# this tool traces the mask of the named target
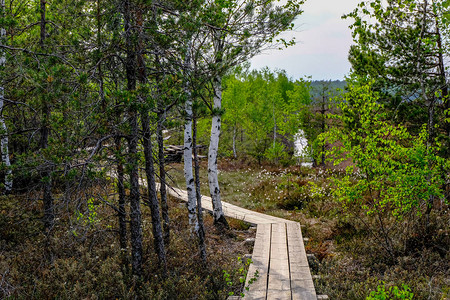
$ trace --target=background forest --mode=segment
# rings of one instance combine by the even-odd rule
[[[305,234],[311,238],[306,249],[317,257],[310,262],[317,292],[338,299],[448,299],[449,290],[450,109],[448,95],[448,62],[450,55],[449,0],[365,0],[343,18],[351,19],[354,44],[348,53],[352,69],[345,81],[311,81],[308,77],[293,80],[282,70],[252,70],[246,61],[265,49],[290,47],[295,42],[278,37],[280,33],[292,29],[304,1],[212,0],[180,1],[0,0],[0,140],[1,154],[0,181],[0,297],[14,299],[51,298],[88,299],[222,299],[241,292],[248,265],[241,257],[250,251],[242,241],[253,234],[248,223],[225,219],[221,204],[222,199],[247,208],[301,222]],[[171,185],[187,189],[188,204],[180,204],[166,194]],[[200,193],[212,196],[214,210],[210,215],[202,212]],[[176,161],[169,160],[168,145],[178,145],[183,150]],[[302,153],[295,152],[299,140],[307,141]]]

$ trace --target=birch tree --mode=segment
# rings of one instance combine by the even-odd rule
[[[185,64],[184,68],[185,72],[185,82],[184,91],[186,99],[185,100],[185,114],[184,137],[184,173],[188,198],[187,206],[188,204],[188,213],[189,223],[193,231],[197,233],[198,231],[198,224],[196,212],[196,192],[194,179],[192,159],[193,151],[193,135],[192,131],[193,111],[193,104],[191,88],[189,84],[190,71],[191,67],[191,48],[192,42],[188,40],[188,44],[185,57]]]
[[[222,109],[222,77],[231,68],[249,59],[274,43],[274,38],[282,32],[291,29],[293,20],[302,12],[300,6],[305,1],[289,1],[284,5],[276,5],[277,1],[246,1],[235,0],[231,1],[208,1],[206,12],[206,21],[212,46],[212,51],[206,54],[207,65],[210,66],[212,91],[213,95],[211,133],[208,154],[208,182],[213,205],[214,223],[228,225],[223,213],[221,199],[217,164],[219,140],[221,131]],[[294,42],[281,39],[277,41],[287,46]]]
[[[12,191],[13,183],[11,165],[9,154],[9,150],[8,131],[3,115],[4,102],[5,90],[3,86],[0,86],[0,132],[2,136],[0,142],[2,161],[5,166],[6,170],[5,181],[5,191],[7,194]],[[5,45],[6,39],[6,29],[2,27],[0,30],[0,43]],[[5,52],[1,49],[0,60],[0,68],[3,68],[6,62],[6,57]],[[3,17],[5,12],[5,0],[0,0],[0,7]]]

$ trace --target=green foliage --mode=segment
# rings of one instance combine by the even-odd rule
[[[249,259],[248,259],[244,262],[241,257],[238,257],[238,264],[240,267],[236,270],[233,271],[238,275],[239,281],[238,286],[244,286],[247,276],[248,269],[253,260]],[[223,278],[226,284],[229,288],[233,287],[236,283],[233,283],[232,279],[232,275],[226,270],[223,270]],[[258,271],[255,271],[257,272],[251,276],[253,277],[249,279],[248,285],[244,287],[244,290],[248,291],[251,284],[255,282],[259,275]],[[231,296],[235,295],[235,292],[231,291],[227,295]],[[243,297],[245,296],[245,292],[241,292],[239,296]]]
[[[274,163],[280,163],[285,164],[287,163],[289,158],[286,150],[284,145],[278,142],[275,142],[271,147],[266,150],[264,154],[265,158]]]
[[[266,160],[287,164],[292,155],[292,149],[287,149],[286,144],[293,142],[295,135],[303,124],[304,107],[310,102],[308,82],[300,80],[295,82],[288,78],[284,71],[273,72],[266,68],[259,71],[250,71],[239,68],[224,79],[223,104],[225,111],[223,118],[223,124],[224,136],[221,143],[222,151],[232,154],[232,144],[234,140],[237,153],[251,155],[259,161]]]
[[[352,28],[355,45],[349,50],[349,60],[352,65],[353,73],[363,78],[367,77],[375,81],[374,86],[380,93],[380,102],[384,103],[391,117],[401,123],[408,123],[409,130],[415,133],[419,132],[423,123],[434,122],[449,134],[449,127],[445,125],[445,115],[444,110],[448,109],[449,105],[440,105],[448,94],[448,76],[445,71],[448,67],[447,59],[450,49],[448,37],[450,29],[447,16],[449,11],[445,0],[428,1],[420,0],[385,1],[379,0],[367,0],[360,3],[354,11],[343,17],[353,20]],[[446,142],[448,147],[448,139],[441,136]]]
[[[403,284],[401,288],[399,288],[396,286],[391,286],[387,291],[385,286],[386,285],[382,284],[378,286],[376,291],[372,291],[368,297],[366,297],[366,300],[412,300],[414,296],[414,295],[411,291],[411,290],[407,285]]]
[[[98,217],[97,210],[98,208],[96,204],[94,204],[94,197],[93,199],[92,197],[88,199],[87,204],[87,210],[86,214],[84,214],[77,210],[75,213],[77,223],[78,222],[80,222],[90,226],[94,225],[99,222]]]
[[[308,142],[308,147],[307,158],[312,159],[318,165],[324,165],[324,158],[321,154],[323,150],[322,144],[318,138],[319,135],[328,131],[328,127],[332,124],[327,116],[331,109],[332,104],[331,99],[339,94],[346,85],[346,81],[312,81],[310,91],[311,98],[308,105],[304,106],[301,121],[303,125],[302,128],[304,135]]]
[[[413,136],[401,125],[391,125],[384,118],[383,106],[377,102],[378,98],[377,94],[372,91],[370,84],[351,83],[348,91],[338,105],[342,114],[332,116],[340,121],[342,125],[321,136],[322,140],[332,146],[331,150],[326,153],[329,160],[333,160],[335,164],[345,161],[352,161],[351,165],[346,168],[347,175],[343,178],[336,181],[335,197],[347,207],[355,205],[361,206],[368,215],[387,211],[399,218],[412,210],[419,214],[423,213],[423,209],[432,206],[428,199],[442,198],[443,194],[442,187],[445,181],[442,176],[449,168],[448,162],[438,156],[439,148],[427,144],[428,137],[424,128],[419,136]]]

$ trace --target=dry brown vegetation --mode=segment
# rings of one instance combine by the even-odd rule
[[[255,234],[248,231],[248,225],[240,222],[230,222],[232,228],[224,233],[217,232],[213,224],[212,217],[205,213],[206,238],[208,258],[208,266],[204,267],[200,262],[196,240],[189,232],[185,204],[170,198],[171,240],[167,252],[169,274],[167,278],[162,278],[158,269],[156,256],[154,252],[149,209],[143,206],[144,258],[144,274],[142,280],[138,281],[130,275],[130,266],[122,263],[124,256],[119,246],[117,228],[117,218],[114,212],[105,202],[97,201],[93,203],[96,213],[91,210],[91,219],[86,215],[86,211],[80,208],[83,216],[76,212],[75,207],[65,207],[73,213],[60,213],[50,239],[42,234],[42,210],[40,201],[30,201],[30,195],[14,196],[0,198],[0,298],[21,299],[134,299],[138,297],[145,299],[225,299],[230,292],[239,293],[243,287],[239,281],[241,264],[237,258],[252,251],[244,245],[244,239]],[[223,275],[224,269],[230,276],[232,284],[226,284]],[[44,257],[44,249],[51,249],[52,257]],[[56,203],[59,208],[65,205],[60,198]]]
[[[145,259],[143,280],[138,282],[130,276],[130,270],[124,269],[116,231],[117,223],[115,213],[104,201],[95,202],[97,214],[92,222],[86,222],[86,203],[82,202],[78,209],[84,213],[77,221],[76,207],[66,207],[71,214],[61,213],[50,241],[42,233],[41,206],[38,194],[0,198],[0,296],[16,299],[49,299],[53,298],[72,299],[128,299],[140,296],[150,299],[225,299],[230,292],[239,293],[241,289],[238,257],[251,252],[244,244],[244,239],[252,235],[248,230],[249,224],[229,219],[232,229],[224,233],[217,232],[208,213],[205,213],[209,267],[205,268],[201,265],[195,240],[190,235],[185,204],[170,198],[172,230],[171,243],[167,250],[169,277],[160,278],[153,247],[149,209],[144,207],[143,220]],[[411,216],[401,222],[390,220],[392,240],[398,245],[395,260],[388,256],[374,236],[375,224],[371,224],[360,209],[352,207],[352,214],[348,214],[333,198],[330,174],[340,175],[340,170],[312,169],[295,166],[284,168],[268,165],[260,166],[249,161],[223,160],[220,164],[223,200],[265,213],[298,221],[303,225],[303,235],[309,238],[306,250],[317,258],[310,261],[311,273],[321,276],[314,278],[318,294],[328,294],[331,299],[363,299],[383,281],[388,286],[407,284],[412,290],[415,299],[449,299],[449,249],[450,219],[447,205],[432,213],[427,231],[421,225],[418,218]],[[172,164],[170,173],[176,184],[183,188],[182,165]],[[224,270],[231,275],[232,284],[228,286],[223,277]],[[53,257],[44,257],[44,247],[51,247]],[[206,174],[201,173],[202,184],[206,184]],[[65,204],[61,199],[56,202],[61,209]],[[203,185],[203,193],[207,195],[207,186]],[[422,230],[413,232],[412,228]]]
[[[394,286],[408,285],[414,294],[414,299],[448,299],[450,290],[450,257],[449,253],[450,239],[450,216],[448,212],[449,207],[443,204],[431,214],[427,230],[422,222],[423,218],[413,215],[408,216],[401,221],[385,216],[386,222],[390,229],[389,235],[393,242],[396,250],[394,258],[390,257],[382,247],[377,237],[377,225],[358,207],[351,207],[346,211],[333,197],[332,191],[333,185],[329,178],[333,175],[342,176],[343,172],[338,169],[311,169],[295,166],[284,168],[271,165],[260,166],[247,161],[222,160],[219,178],[223,184],[223,200],[251,209],[300,222],[303,226],[303,234],[310,239],[306,246],[308,252],[315,255],[316,259],[309,262],[313,275],[321,275],[315,278],[315,284],[318,294],[327,294],[332,299],[364,299],[383,282],[387,287]]]

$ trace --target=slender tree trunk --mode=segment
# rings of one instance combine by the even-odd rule
[[[124,169],[122,161],[121,138],[116,136],[115,140],[116,152],[117,171],[118,175],[117,178],[118,202],[118,210],[119,232],[119,240],[120,246],[122,253],[127,254],[127,237],[126,214],[126,207],[124,181]],[[126,255],[124,257],[126,260]]]
[[[130,109],[129,114],[129,120],[131,131],[131,135],[128,142],[129,152],[128,162],[130,171],[130,221],[132,256],[132,267],[134,275],[141,276],[142,272],[142,235],[141,218],[140,195],[139,186],[138,163],[139,163],[137,150],[138,138],[138,129],[137,114],[134,109]]]
[[[236,123],[234,124],[233,133],[232,145],[233,149],[233,155],[235,159],[237,158],[236,143],[236,136],[237,132],[236,134],[237,128],[235,127],[237,127]]]
[[[44,180],[43,200],[44,214],[44,218],[43,220],[45,232],[48,234],[51,230],[53,228],[55,216],[54,215],[54,206],[52,194],[52,183],[51,172],[49,171],[45,171],[44,174],[45,179]]]
[[[192,99],[191,90],[189,84],[189,80],[191,64],[190,56],[191,46],[190,40],[188,47],[185,60],[185,82],[184,91],[186,96],[185,109],[184,145],[184,172],[186,184],[188,199],[187,203],[189,223],[191,227],[191,232],[198,233],[198,223],[196,213],[196,195],[193,171],[192,158],[193,151],[192,128],[193,111],[192,110]]]
[[[444,50],[442,44],[442,40],[441,33],[439,27],[439,22],[436,17],[435,21],[437,41],[437,45],[439,50],[438,54],[439,68],[439,73],[441,88],[441,97],[444,103],[444,109],[446,112],[443,117],[450,117],[450,102],[447,83],[446,73],[443,54]],[[446,132],[447,138],[447,155],[449,155],[450,149],[450,122],[444,122],[444,128]]]
[[[48,233],[54,225],[54,207],[52,193],[52,185],[51,162],[44,162],[43,181],[43,197],[44,217],[43,222],[45,231]],[[41,135],[40,148],[43,150],[48,148],[49,127],[50,109],[47,103],[44,104],[42,112],[43,121],[42,119]]]
[[[228,228],[228,223],[224,215],[220,195],[220,189],[218,179],[218,170],[217,163],[219,139],[221,131],[221,115],[220,115],[222,95],[222,81],[220,77],[215,77],[213,81],[214,96],[213,111],[210,142],[208,154],[208,178],[210,193],[212,199],[214,222],[216,224],[221,224]]]
[[[275,163],[278,164],[279,160],[278,155],[279,154],[275,152],[276,143],[277,131],[277,125],[275,111],[275,103],[273,103],[273,120],[274,124],[273,135],[273,148],[275,156]]]
[[[44,216],[43,220],[45,233],[46,232],[48,235],[54,224],[54,207],[52,193],[51,163],[48,161],[48,165],[44,166],[44,171],[42,175],[44,180],[43,187],[43,200]],[[48,145],[48,139],[50,130],[49,126],[50,112],[50,107],[46,100],[43,100],[42,115],[42,120],[40,132],[41,133],[40,148],[43,149],[47,149]],[[46,35],[46,0],[40,0],[40,46],[43,51],[45,44],[44,46]]]
[[[40,0],[40,45],[42,50],[44,47],[44,42],[46,38],[46,0]]]
[[[150,207],[151,213],[153,234],[155,251],[158,257],[159,264],[162,269],[164,276],[166,276],[167,272],[165,248],[162,231],[159,205],[156,188],[154,163],[152,145],[150,127],[150,118],[148,109],[146,108],[147,100],[144,95],[141,100],[145,108],[141,108],[141,121],[143,136],[143,144],[145,160],[145,168],[147,180],[148,198],[147,204]],[[145,85],[146,83],[146,68],[142,52],[143,46],[140,38],[138,43],[137,60],[138,70],[137,74],[140,84]],[[137,25],[139,32],[139,36],[141,36],[143,24],[142,10],[138,9],[136,15]]]
[[[129,155],[128,159],[130,179],[130,225],[132,253],[132,266],[133,274],[139,277],[142,275],[142,259],[143,261],[142,240],[141,213],[140,203],[139,176],[138,172],[139,162],[137,149],[138,141],[138,129],[137,110],[135,106],[131,105],[128,110],[128,119],[131,132],[128,141],[128,151]],[[127,90],[131,93],[136,90],[136,46],[133,40],[136,35],[135,30],[131,23],[132,17],[131,8],[131,4],[129,0],[123,1],[124,17],[125,24],[124,25],[126,44],[126,58],[125,65],[127,81]]]
[[[167,273],[165,247],[162,231],[160,215],[155,180],[155,173],[152,149],[150,127],[149,117],[148,113],[143,113],[141,116],[142,128],[144,135],[143,142],[145,161],[145,168],[147,180],[148,196],[149,197],[148,204],[151,210],[152,224],[155,250],[158,256],[159,263],[165,275]]]
[[[321,116],[322,114],[321,123],[321,133],[324,134],[325,132],[325,111],[326,113],[325,106],[325,101],[326,99],[324,95],[323,94],[322,101],[322,105]],[[321,166],[324,167],[325,165],[325,143],[322,143],[321,163]]]
[[[434,117],[435,101],[435,97],[433,94],[430,98],[427,93],[427,86],[425,80],[422,75],[425,75],[420,73],[419,82],[423,100],[428,106],[428,114],[427,131],[428,135],[427,144],[427,150],[432,146],[434,139],[435,132],[434,127]],[[421,70],[421,62],[420,58],[422,53],[422,45],[424,37],[426,30],[426,23],[428,11],[428,1],[424,1],[423,8],[423,13],[420,36],[418,43],[417,56],[417,69]],[[428,232],[430,214],[432,210],[434,203],[434,196],[430,196],[428,200],[426,212],[425,211],[426,219],[425,217],[426,222],[425,227]],[[427,180],[428,182],[432,179],[428,176]],[[428,166],[431,167],[431,161]]]
[[[273,148],[275,149],[276,144],[277,128],[276,118],[275,111],[275,105],[273,102],[273,120],[274,124],[273,135]]]
[[[3,117],[4,99],[4,87],[0,85],[0,131],[1,135],[0,148],[1,152],[2,160],[6,168],[5,183],[5,191],[7,195],[12,191],[13,183],[11,166],[9,154],[9,147],[8,132],[6,124]],[[6,29],[0,27],[0,41],[5,45],[6,37]],[[0,67],[3,67],[6,63],[6,58],[5,53],[1,50],[0,61]],[[0,0],[0,6],[3,12],[5,8],[5,0]]]
[[[170,244],[170,223],[168,202],[167,198],[166,183],[165,158],[164,151],[164,145],[163,130],[165,125],[167,114],[169,107],[165,106],[164,101],[159,97],[158,105],[157,118],[158,118],[156,135],[157,135],[158,150],[159,168],[160,187],[161,207],[162,216],[163,224],[163,235],[164,243],[166,247]],[[156,6],[152,6],[152,21],[157,25],[158,11]],[[165,71],[161,64],[159,54],[155,54],[155,64],[157,69]],[[161,77],[157,71],[156,79],[158,82],[164,79],[162,75]]]
[[[106,109],[106,102],[104,90],[104,81],[103,76],[102,65],[100,62],[100,57],[99,57],[96,63],[97,63],[98,74],[99,80],[99,95],[101,102],[101,103],[102,110],[103,114]],[[96,14],[97,20],[97,48],[100,53],[102,51],[101,32],[101,11],[100,0],[97,0],[97,16]]]
[[[163,128],[166,117],[166,111],[161,111],[161,109],[158,113],[157,135],[158,147],[159,169],[160,185],[161,206],[163,223],[164,239],[165,245],[168,245],[170,242],[170,220],[168,211],[168,207],[166,185],[166,179],[165,164],[164,149]]]
[[[442,38],[441,33],[439,27],[439,20],[435,17],[435,22],[437,38],[437,44],[439,51],[439,70],[441,85],[441,98],[443,99],[444,107],[444,118],[450,118],[450,102],[447,81],[443,53]],[[448,159],[450,156],[450,121],[446,122],[444,120],[444,128],[446,132],[447,140],[446,155]],[[444,181],[442,188],[443,191],[445,191],[444,196],[447,201],[450,201],[450,194],[448,191],[449,184],[444,182],[446,182],[445,178],[445,174],[442,174]]]
[[[194,114],[193,123],[193,144],[194,160],[195,180],[196,192],[197,206],[198,228],[198,236],[200,257],[205,267],[207,264],[207,257],[205,241],[205,232],[203,218],[201,197],[200,182],[200,175],[197,145],[197,120]]]

